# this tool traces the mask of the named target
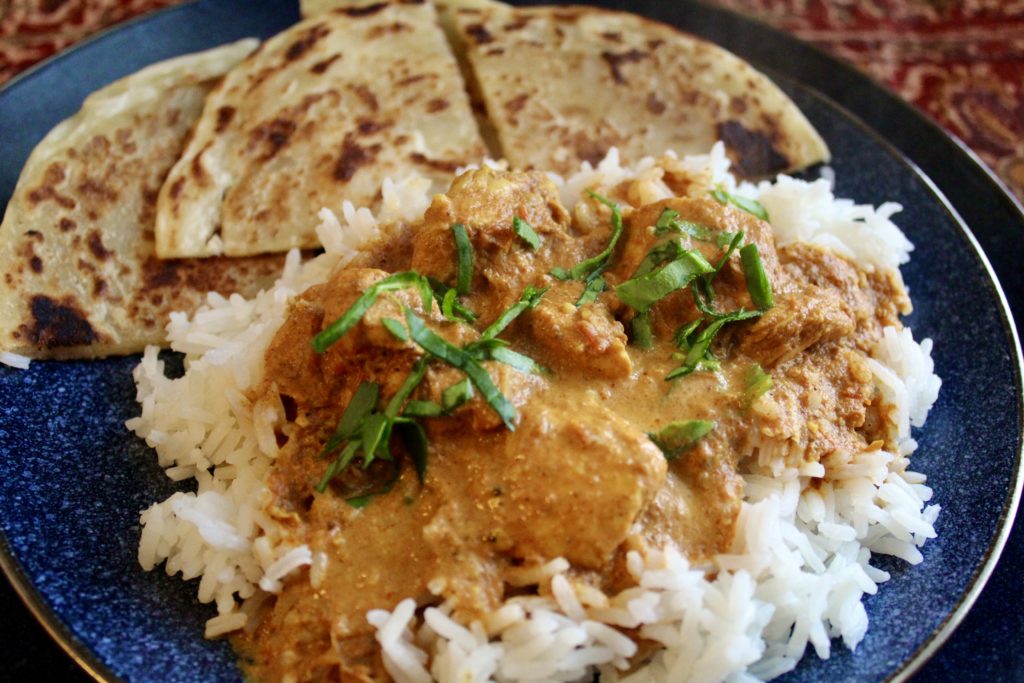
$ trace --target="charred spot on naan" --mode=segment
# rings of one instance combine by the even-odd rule
[[[728,120],[718,124],[718,136],[725,143],[728,155],[736,172],[743,177],[751,178],[775,175],[794,166],[795,162],[777,149],[776,140],[779,134],[779,125],[776,119],[767,116],[763,118],[767,131],[763,132],[746,128],[743,124],[735,120]],[[734,98],[730,103],[734,102],[739,98]]]
[[[86,346],[102,340],[101,336],[94,330],[80,304],[72,296],[65,296],[59,300],[43,294],[36,294],[30,298],[29,306],[31,321],[21,325],[11,334],[15,340],[28,343],[38,348],[53,349],[60,347]]]
[[[0,228],[0,295],[0,348],[38,358],[83,358],[136,352],[164,341],[164,326],[172,310],[192,311],[206,299],[206,292],[255,294],[279,273],[284,257],[179,262],[157,265],[154,246],[155,205],[166,174],[180,153],[214,79],[254,49],[256,41],[245,41],[211,51],[156,65],[91,95],[80,112],[50,132],[27,161]]]

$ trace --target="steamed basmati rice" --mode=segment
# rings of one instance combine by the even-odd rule
[[[516,585],[537,586],[538,595],[512,598],[491,614],[469,624],[455,622],[447,602],[419,613],[412,598],[369,614],[388,672],[398,683],[586,680],[599,670],[603,681],[625,683],[770,679],[793,669],[809,645],[822,659],[829,656],[834,638],[854,650],[869,626],[862,599],[890,576],[870,564],[873,554],[893,555],[913,565],[923,561],[919,548],[933,536],[938,509],[922,474],[909,471],[907,457],[916,447],[909,429],[922,425],[941,385],[930,358],[931,340],[916,343],[909,329],[886,328],[868,363],[880,393],[892,405],[885,418],[898,451],[835,452],[819,463],[801,464],[778,444],[761,443],[745,475],[745,495],[732,548],[708,566],[692,566],[674,549],[628,556],[628,569],[637,585],[613,596],[572,580],[564,558],[522,570]],[[172,349],[186,354],[186,375],[168,380],[156,348],[149,348],[134,373],[142,414],[127,425],[155,449],[160,463],[172,480],[197,479],[196,493],[177,493],[143,511],[138,560],[147,571],[164,562],[166,572],[199,579],[199,600],[216,603],[218,615],[207,622],[206,636],[213,637],[245,627],[254,602],[278,590],[300,567],[309,566],[309,581],[318,582],[318,559],[304,546],[290,547],[265,511],[264,476],[278,454],[272,428],[280,418],[272,407],[250,404],[245,392],[260,381],[264,351],[285,317],[290,298],[344,266],[363,245],[380,237],[386,222],[415,220],[427,208],[427,182],[416,177],[384,184],[381,216],[345,203],[338,214],[323,208],[317,233],[326,253],[304,264],[291,252],[279,283],[250,300],[213,294],[195,315],[174,314],[167,328]],[[670,160],[695,177],[702,192],[717,186],[758,199],[767,207],[779,242],[809,241],[833,248],[869,268],[894,268],[908,260],[912,246],[890,219],[899,205],[865,206],[834,197],[828,179],[807,182],[783,176],[771,183],[736,185],[721,143],[705,155]],[[614,149],[595,168],[589,164],[567,179],[553,177],[569,207],[585,188],[635,180],[643,203],[672,195],[653,157],[627,169]],[[625,674],[638,645],[620,629],[636,629],[639,636],[662,646],[644,668]]]

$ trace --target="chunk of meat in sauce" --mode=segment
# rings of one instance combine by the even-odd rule
[[[641,430],[608,409],[589,401],[579,402],[568,413],[563,405],[535,402],[517,430],[504,443],[509,452],[503,474],[507,492],[500,514],[514,556],[540,561],[560,556],[581,567],[599,569],[606,565],[641,511],[661,487],[665,477],[666,459]]]
[[[517,301],[526,285],[543,283],[550,268],[578,261],[579,247],[568,235],[568,213],[559,202],[556,188],[544,174],[536,172],[499,173],[485,168],[465,173],[454,181],[448,193],[435,196],[422,222],[413,232],[412,269],[447,284],[454,285],[456,272],[456,250],[451,230],[453,224],[464,224],[473,250],[474,275],[470,294],[466,299],[467,306],[479,315],[483,324],[491,322],[504,310]],[[541,246],[535,250],[528,247],[512,228],[515,217],[525,220],[541,238]]]
[[[433,420],[427,425],[430,432],[443,439],[448,431],[469,429],[478,432],[505,428],[502,419],[480,394],[479,390],[473,390],[473,397],[453,410],[445,420]],[[500,392],[517,408],[524,406],[535,388],[543,383],[536,377],[516,370],[507,365],[492,361],[484,361],[482,365]],[[442,404],[443,392],[466,378],[464,373],[450,366],[434,364],[429,366],[417,395],[438,404]]]
[[[781,294],[775,300],[775,306],[767,311],[758,319],[747,327],[739,345],[739,351],[755,359],[765,368],[771,368],[792,359],[814,345],[837,340],[852,333],[855,328],[855,322],[847,307],[836,293],[808,284],[797,292]]]
[[[712,266],[716,266],[726,252],[727,246],[719,246],[718,237],[744,232],[743,244],[757,244],[765,272],[770,282],[777,282],[780,269],[770,226],[748,213],[708,198],[674,198],[643,206],[624,217],[624,232],[612,266],[605,277],[613,285],[632,278],[652,248],[672,240],[680,240],[684,248],[698,251]],[[755,310],[748,291],[739,256],[736,250],[714,278],[715,305],[719,311],[727,312],[742,308]],[[657,335],[670,335],[680,326],[698,318],[700,314],[688,288],[671,294],[654,305],[651,311],[652,328]],[[680,220],[693,222],[707,230],[709,240],[696,239],[687,234],[668,232],[658,235],[655,226],[666,208],[676,211]]]
[[[622,324],[614,318],[605,306],[596,302],[577,307],[576,303],[584,290],[580,282],[555,282],[538,305],[524,316],[524,323],[532,340],[535,360],[557,372],[583,372],[602,377],[613,378],[628,376],[632,370],[632,362],[626,348],[628,341]]]
[[[855,323],[856,330],[851,339],[863,350],[867,351],[879,337],[883,326],[901,326],[899,316],[910,314],[911,306],[899,271],[881,270],[870,272],[860,269],[850,260],[821,246],[797,242],[785,245],[779,249],[779,257],[785,277],[780,279],[779,286],[797,293],[805,283],[830,291],[838,297]]]

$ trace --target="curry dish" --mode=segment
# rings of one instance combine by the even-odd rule
[[[266,373],[252,399],[280,407],[287,420],[276,430],[281,450],[269,477],[267,511],[314,554],[309,580],[292,581],[263,606],[257,627],[235,638],[254,679],[269,680],[372,680],[385,677],[366,612],[411,596],[422,606],[452,599],[455,617],[467,621],[497,607],[504,598],[523,591],[522,572],[558,556],[571,561],[573,575],[607,592],[627,587],[626,551],[674,545],[696,564],[730,548],[743,491],[740,471],[756,469],[760,442],[789,442],[800,458],[812,462],[838,449],[892,448],[866,362],[869,346],[910,307],[898,272],[866,271],[832,252],[799,242],[777,249],[769,225],[722,193],[689,193],[684,175],[663,178],[676,197],[649,202],[641,182],[622,183],[605,197],[589,195],[569,212],[544,174],[481,170],[459,176],[446,194],[437,196],[420,223],[401,227],[327,282],[299,295],[265,355]],[[717,266],[638,309],[626,283],[672,259],[666,252]],[[369,413],[386,416],[389,402],[418,417],[399,418],[390,441],[366,453],[368,417],[358,438],[340,424],[369,395]],[[504,402],[468,388],[463,368],[420,344],[426,338],[472,352]],[[396,273],[430,280],[437,294],[426,308],[416,285],[390,287],[371,300],[366,293]],[[334,343],[313,347],[332,323],[359,308],[359,301],[373,303]],[[754,287],[741,245],[755,245],[770,300]],[[502,316],[501,342],[482,345]],[[413,427],[424,439],[398,438],[400,426]],[[700,334],[727,313],[739,311],[713,333]],[[617,201],[639,208],[622,210],[620,235],[616,240]],[[485,349],[501,347],[516,353],[491,359]],[[447,287],[465,292],[453,302]],[[688,351],[703,344],[696,363]],[[472,279],[463,271],[468,250]]]

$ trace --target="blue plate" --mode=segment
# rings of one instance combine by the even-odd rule
[[[943,511],[938,522],[939,538],[924,545],[925,564],[910,569],[897,562],[884,563],[894,578],[866,602],[872,628],[854,656],[838,645],[831,660],[819,661],[812,654],[785,680],[877,680],[908,675],[937,649],[975,601],[1004,544],[1020,493],[1021,415],[1021,358],[1007,303],[987,261],[959,214],[965,215],[1011,281],[1010,297],[1020,302],[1019,271],[1010,257],[1021,252],[1024,221],[1018,209],[967,154],[895,99],[849,69],[788,38],[724,12],[694,3],[648,3],[629,7],[709,37],[769,70],[811,119],[833,149],[838,194],[864,202],[898,201],[906,208],[896,219],[917,247],[904,271],[916,308],[907,321],[918,336],[935,339],[934,359],[944,387],[920,440],[914,468],[927,473]],[[27,604],[61,645],[97,679],[241,681],[228,644],[202,639],[203,623],[214,612],[194,600],[196,584],[139,569],[135,559],[139,510],[174,491],[146,447],[126,432],[122,423],[136,413],[131,373],[136,357],[89,362],[35,363],[27,373],[0,369],[0,563]],[[50,127],[75,112],[86,94],[151,62],[251,35],[266,37],[296,21],[295,6],[273,0],[209,0],[173,9],[133,22],[54,59],[0,90],[0,203],[6,203],[27,154]],[[1009,649],[1024,645],[1024,628],[1019,617],[1006,636]],[[834,100],[853,105],[886,135],[880,136]],[[921,163],[955,201],[951,204],[913,162]],[[1019,598],[1019,584],[1010,583],[1010,597]],[[969,640],[964,661],[978,648]],[[956,658],[962,672],[977,672]]]

